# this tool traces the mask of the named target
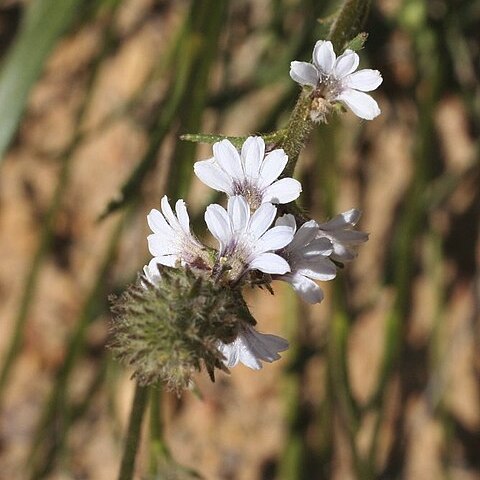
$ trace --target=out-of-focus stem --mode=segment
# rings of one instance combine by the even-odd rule
[[[148,389],[137,384],[135,388],[127,433],[118,480],[132,480],[134,471],[136,455],[140,442],[141,430],[142,422],[146,408],[148,399]]]
[[[159,467],[162,460],[170,459],[170,454],[163,436],[163,430],[164,426],[161,416],[162,412],[162,408],[163,391],[156,387],[150,387],[150,462],[149,469],[152,476],[158,475],[159,471]]]

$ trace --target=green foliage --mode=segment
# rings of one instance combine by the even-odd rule
[[[348,49],[355,51],[361,50],[363,48],[366,41],[368,37],[368,33],[365,32],[361,32],[354,38],[347,43],[345,48]]]
[[[82,2],[78,0],[37,0],[29,3],[17,38],[4,62],[0,75],[0,162],[16,131],[30,91],[41,72],[45,61],[59,36],[68,28],[78,7]]]
[[[210,134],[185,134],[180,137],[182,141],[183,140],[197,143],[201,143],[212,144],[225,139],[230,141],[236,148],[241,148],[243,144],[248,137],[246,136],[230,136]],[[276,144],[284,138],[285,132],[284,130],[280,130],[274,133],[266,134],[261,134],[266,144]]]

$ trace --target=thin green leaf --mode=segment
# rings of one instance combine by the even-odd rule
[[[183,140],[192,142],[197,143],[201,143],[212,144],[221,141],[225,139],[229,140],[235,147],[240,148],[248,137],[246,136],[231,136],[211,134],[185,134],[180,137]],[[266,143],[278,143],[282,139],[284,135],[284,131],[280,130],[272,133],[258,135],[263,138]]]
[[[40,74],[45,61],[59,36],[67,29],[71,22],[77,7],[82,3],[78,0],[37,0],[28,4],[24,19],[18,35],[7,56],[0,74],[0,161],[8,147],[16,131],[27,101],[29,92]]]
[[[345,49],[349,49],[354,51],[358,51],[362,49],[368,37],[368,33],[364,32],[361,32],[354,38],[347,43]]]

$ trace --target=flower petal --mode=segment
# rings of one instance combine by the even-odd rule
[[[305,301],[311,304],[319,303],[323,300],[324,296],[323,292],[321,289],[314,281],[299,274],[288,274],[277,277],[277,279],[285,281],[291,284],[297,294]]]
[[[322,74],[327,75],[331,74],[335,63],[336,57],[333,47],[332,43],[329,41],[325,41],[319,40],[316,44],[314,48],[313,55],[313,63]]]
[[[293,80],[298,83],[302,85],[310,85],[316,88],[319,78],[319,73],[315,66],[310,63],[305,62],[293,61],[290,65],[290,75]]]
[[[232,233],[229,218],[224,208],[216,204],[212,204],[207,207],[205,214],[205,221],[209,230],[212,234],[220,243],[221,252],[231,239]]]
[[[177,229],[181,228],[179,223],[169,203],[168,198],[165,194],[161,200],[161,209],[164,216],[169,224],[174,230],[179,230]]]
[[[250,349],[252,348],[243,344],[239,351],[239,359],[241,363],[250,368],[254,370],[259,370],[262,368],[262,364],[260,360],[256,357],[255,352]]]
[[[270,226],[274,219],[277,211],[276,207],[269,203],[263,203],[254,213],[251,218],[248,227],[248,229],[253,236],[258,239],[263,235]]]
[[[208,159],[210,160],[199,161],[194,164],[194,171],[197,177],[206,185],[215,190],[225,192],[228,196],[233,194],[233,179],[225,173],[216,163],[215,159]]]
[[[361,216],[361,211],[355,208],[342,213],[337,215],[327,222],[323,223],[319,225],[320,229],[323,230],[331,231],[344,228],[347,226],[355,226],[358,222]]]
[[[156,256],[153,260],[158,264],[159,264],[171,267],[176,267],[178,262],[182,260],[181,259],[178,255],[173,254],[171,255]]]
[[[353,113],[359,117],[367,120],[371,120],[378,116],[381,112],[376,101],[372,97],[365,93],[354,90],[350,88],[347,88],[335,99],[341,102],[351,109]]]
[[[263,197],[263,201],[283,204],[288,203],[298,198],[302,190],[300,182],[295,179],[291,178],[283,178],[273,183],[265,189]]]
[[[350,245],[357,245],[365,242],[369,239],[369,234],[361,231],[355,230],[339,230],[330,234],[330,239],[334,242]]]
[[[288,161],[288,157],[285,153],[283,149],[276,149],[266,155],[261,166],[258,183],[259,187],[267,187],[278,178],[285,168]]]
[[[222,169],[233,178],[240,180],[244,177],[243,169],[242,169],[240,156],[237,150],[229,140],[225,139],[219,142],[218,142],[213,145],[214,158]]]
[[[263,138],[259,137],[248,137],[242,147],[241,158],[242,158],[245,176],[250,179],[257,179],[264,156],[265,152],[265,144]]]
[[[353,73],[344,79],[344,86],[357,90],[365,92],[373,91],[382,83],[383,79],[379,71],[370,69],[364,69]]]
[[[148,263],[150,264],[143,266],[143,271],[144,275],[149,282],[153,284],[157,284],[161,281],[161,276],[159,271],[158,264],[157,260],[154,258]]]
[[[335,63],[334,70],[334,74],[337,79],[342,79],[353,72],[358,68],[359,62],[359,57],[356,53],[351,50],[347,50],[343,54],[338,57]]]
[[[337,244],[339,243],[334,243],[334,251],[331,256],[332,259],[341,262],[348,262],[353,261],[357,256],[359,254],[347,245]]]
[[[225,358],[224,363],[229,368],[233,367],[237,365],[240,359],[240,347],[239,343],[236,339],[235,341],[228,344],[222,343],[224,342],[219,341],[218,348]]]
[[[176,203],[175,207],[177,219],[179,224],[186,234],[190,235],[190,230],[189,217],[184,200],[180,199],[176,202]]]
[[[331,280],[336,277],[337,270],[334,263],[327,258],[320,256],[318,256],[316,260],[306,261],[302,261],[296,264],[296,271],[301,275],[307,277],[311,279],[323,281],[327,281]]]
[[[255,251],[258,253],[263,253],[263,252],[279,250],[289,244],[292,240],[294,232],[289,226],[277,226],[268,230],[258,241],[255,245]]]
[[[233,227],[233,231],[236,232],[244,231],[247,227],[250,216],[250,210],[249,206],[244,197],[240,196],[233,196],[228,199],[227,210],[228,215],[230,219],[230,223]]]
[[[175,236],[169,237],[159,234],[152,234],[147,237],[148,246],[150,253],[154,256],[160,256],[174,254],[178,254],[179,250],[178,245],[175,241]]]
[[[287,261],[278,255],[271,253],[262,253],[254,257],[249,263],[249,269],[256,269],[269,274],[277,274],[281,275],[286,273],[290,271],[290,267]]]
[[[330,256],[333,250],[333,246],[330,239],[326,237],[319,237],[311,242],[303,248],[302,253],[303,258],[307,258],[320,256]]]
[[[284,214],[284,215],[278,218],[275,223],[275,226],[289,226],[295,233],[296,229],[296,222],[295,217],[291,214]]]
[[[310,220],[302,225],[298,230],[295,235],[291,243],[288,247],[288,250],[291,250],[299,248],[303,248],[311,242],[317,236],[319,228],[317,222],[314,220]]]
[[[242,335],[244,339],[244,344],[253,355],[258,359],[265,361],[272,362],[280,358],[278,352],[288,349],[289,343],[284,339],[274,335],[257,332],[253,327],[248,326],[246,331]]]
[[[155,233],[166,235],[170,235],[173,234],[173,231],[166,221],[162,213],[153,208],[147,216],[147,222],[151,230]]]

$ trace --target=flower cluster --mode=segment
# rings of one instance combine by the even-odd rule
[[[194,171],[197,177],[208,186],[227,195],[225,206],[214,204],[207,206],[204,217],[206,226],[218,245],[214,248],[206,245],[192,232],[185,202],[178,199],[173,210],[166,196],[161,199],[160,210],[154,209],[146,217],[152,233],[148,237],[148,245],[152,258],[144,268],[138,283],[117,302],[119,314],[114,321],[114,329],[123,340],[113,342],[114,353],[135,368],[135,377],[144,383],[162,380],[178,391],[187,386],[194,371],[205,365],[213,380],[215,367],[224,370],[241,363],[255,370],[262,368],[262,362],[272,362],[280,358],[279,353],[289,348],[287,341],[275,335],[260,333],[242,295],[242,288],[247,285],[263,287],[273,293],[271,285],[274,280],[288,282],[304,301],[313,304],[321,302],[324,296],[317,282],[331,280],[336,277],[337,266],[356,258],[355,247],[368,239],[367,234],[354,229],[361,213],[353,208],[322,224],[295,215],[289,205],[299,197],[302,189],[299,182],[284,173],[289,159],[284,150],[268,144],[259,135],[245,139],[240,151],[226,138],[214,144],[212,158],[194,163]],[[342,102],[362,118],[373,119],[379,112],[376,102],[363,92],[373,90],[381,83],[381,76],[374,70],[363,70],[353,73],[358,65],[358,55],[348,49],[336,59],[331,42],[319,41],[314,48],[313,63],[292,62],[291,76],[294,80],[313,89],[313,99],[325,101],[321,110],[313,100],[310,114],[313,119],[326,114],[336,102]],[[144,338],[143,347],[139,347],[140,338]]]

